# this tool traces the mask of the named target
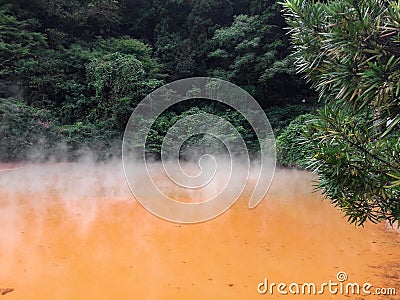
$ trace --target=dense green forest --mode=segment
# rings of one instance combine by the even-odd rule
[[[274,1],[247,0],[231,1],[202,0],[196,1],[168,0],[107,0],[73,1],[37,0],[31,1],[17,0],[4,2],[0,9],[0,59],[1,67],[0,94],[1,134],[0,151],[2,160],[41,159],[77,156],[83,148],[94,150],[100,158],[118,153],[125,125],[134,108],[147,94],[163,84],[182,78],[197,76],[211,76],[231,81],[251,93],[267,113],[273,127],[278,135],[297,115],[311,111],[315,96],[296,72],[293,59],[290,55],[290,42],[285,30],[285,23],[281,13],[281,6]],[[160,144],[162,138],[177,112],[169,111],[153,128],[150,144]],[[238,115],[228,109],[213,105],[214,112],[232,120]],[[210,109],[209,105],[199,102],[191,105]]]

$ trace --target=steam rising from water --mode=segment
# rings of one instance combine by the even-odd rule
[[[200,113],[187,116],[175,123],[168,131],[163,140],[161,150],[162,170],[157,170],[157,174],[164,174],[175,187],[172,191],[166,191],[164,186],[158,186],[146,159],[146,143],[151,127],[161,113],[173,105],[191,99],[206,99],[221,102],[231,107],[244,116],[256,134],[260,148],[260,159],[258,163],[258,174],[249,203],[249,208],[253,208],[259,204],[267,192],[273,177],[275,166],[275,142],[273,132],[266,115],[258,104],[246,91],[226,81],[210,78],[189,78],[168,84],[156,90],[149,95],[137,106],[126,127],[123,144],[123,160],[126,179],[132,192],[140,203],[150,212],[166,220],[184,223],[193,223],[209,220],[225,212],[239,198],[247,184],[250,172],[249,152],[243,138],[233,125],[221,117],[206,113]],[[204,134],[219,141],[218,147],[214,144],[192,150],[191,160],[195,161],[198,171],[196,175],[188,175],[181,166],[181,150],[185,142],[194,136]],[[182,203],[170,195],[181,195],[183,189],[194,191],[202,201],[192,201]],[[136,180],[137,171],[143,175],[140,180]],[[215,149],[226,149],[223,154]]]
[[[148,213],[133,199],[125,180],[121,160],[114,160],[100,163],[93,160],[93,156],[89,155],[76,163],[56,163],[38,164],[0,165],[0,249],[5,253],[12,253],[20,240],[20,233],[26,230],[23,225],[27,220],[35,220],[34,224],[36,235],[41,236],[40,232],[49,230],[44,227],[48,220],[53,218],[59,222],[71,222],[77,226],[77,230],[84,236],[89,233],[101,214],[106,213],[115,205],[125,205],[129,207],[133,205],[141,216],[148,215],[149,220],[156,218]],[[215,171],[213,179],[209,184],[197,189],[187,189],[181,186],[173,184],[165,173],[163,165],[156,162],[148,164],[148,169],[157,185],[162,192],[183,203],[200,203],[217,195],[224,191],[225,197],[235,197],[237,194],[230,194],[231,190],[226,188],[226,183],[230,181],[232,185],[238,184],[248,171],[250,175],[247,187],[251,189],[256,181],[250,179],[258,177],[258,171],[255,167],[253,172],[248,170],[245,164],[238,171],[237,176],[228,176],[229,162],[219,157],[217,170],[212,160],[203,159],[201,166],[201,176],[196,177],[200,170],[196,163],[188,162],[180,164],[182,171],[189,175],[187,184],[194,185],[204,182],[202,175],[207,177]],[[140,172],[141,168],[136,168],[136,163],[132,160],[130,166],[135,172],[133,180],[139,183],[149,174]],[[157,196],[152,189],[148,189],[146,185],[141,185],[141,193],[150,198]],[[176,165],[171,165],[168,170],[175,174]],[[119,222],[127,222],[122,218]],[[125,216],[130,219],[135,216]],[[180,177],[175,178],[182,182]],[[173,162],[167,161],[167,165]],[[147,226],[144,222],[141,226]]]
[[[91,154],[74,163],[48,163],[0,164],[0,205],[1,225],[4,230],[4,219],[17,222],[20,217],[16,217],[19,210],[20,200],[29,201],[23,206],[28,206],[32,214],[45,216],[48,212],[49,207],[62,205],[69,216],[74,217],[84,227],[90,226],[91,222],[96,218],[97,211],[102,204],[125,203],[135,202],[125,180],[121,161],[117,159],[105,162],[96,162]],[[158,162],[148,163],[148,170],[160,190],[181,202],[188,203],[202,202],[218,194],[225,189],[230,167],[229,162],[222,157],[218,158],[218,166],[216,170],[213,160],[203,159],[200,166],[192,162],[183,163],[179,165],[183,172],[190,176],[183,176],[185,184],[196,185],[204,182],[204,178],[209,178],[212,174],[212,181],[205,186],[195,189],[189,189],[172,183],[165,171],[164,166]],[[258,175],[256,167],[249,171],[244,163],[243,168],[238,170],[238,174],[230,179],[233,183],[240,182],[240,178],[249,172],[249,187],[254,186],[254,180],[250,180]],[[149,174],[140,172],[140,168],[136,167],[137,162],[131,161],[130,167],[134,174],[134,180],[139,183]],[[171,174],[175,174],[177,166],[168,160],[165,164]],[[146,185],[142,185],[142,191],[149,197],[157,196]],[[175,179],[183,182],[178,174]],[[197,176],[201,170],[201,176]],[[225,194],[229,197],[233,195]]]

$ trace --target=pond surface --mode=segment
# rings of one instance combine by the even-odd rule
[[[369,283],[374,287],[394,287],[400,295],[400,235],[383,224],[368,224],[363,228],[348,224],[339,212],[319,195],[311,192],[313,175],[304,171],[278,169],[267,197],[253,211],[247,208],[249,193],[248,189],[234,206],[224,214],[210,221],[198,224],[182,225],[164,221],[150,214],[131,196],[119,164],[97,165],[88,163],[83,166],[75,164],[39,165],[2,165],[0,173],[0,300],[5,299],[398,299],[399,296],[334,295],[325,290],[324,294],[312,296],[283,295],[275,291],[262,295],[257,292],[258,285],[266,279],[270,282],[287,284],[313,282],[318,286],[330,280],[337,282],[337,272],[345,272],[348,278],[346,282]]]

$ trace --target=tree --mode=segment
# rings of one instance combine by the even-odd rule
[[[187,17],[187,26],[189,29],[189,36],[193,44],[193,48],[196,54],[196,61],[197,65],[200,70],[200,74],[207,69],[206,60],[209,50],[209,44],[215,30],[220,25],[224,25],[230,23],[233,17],[232,2],[231,0],[224,0],[220,1],[212,0],[199,0],[193,2],[191,11]]]
[[[273,114],[279,125],[278,130],[282,130],[294,116],[288,116],[284,104],[295,102],[305,97],[297,79],[289,53],[289,39],[285,36],[283,28],[285,24],[275,0],[242,0],[200,0],[196,1],[180,0],[8,0],[0,5],[0,104],[10,101],[15,104],[2,107],[21,109],[28,114],[35,111],[47,111],[52,117],[57,138],[64,139],[68,149],[78,150],[80,146],[102,149],[100,144],[106,142],[105,148],[110,144],[107,140],[120,138],[130,114],[142,98],[163,83],[192,76],[216,76],[228,79],[245,88],[266,108],[276,104],[280,106]],[[203,100],[196,100],[197,104],[188,101],[175,106],[172,110],[180,115],[191,106],[210,106]],[[228,112],[223,106],[214,107],[217,112],[235,122],[237,116]],[[19,123],[20,133],[14,132],[16,142],[24,135],[25,126]],[[254,136],[245,125],[244,132],[250,142]],[[0,119],[0,125],[8,130],[10,121]],[[301,112],[296,108],[289,111]]]
[[[117,39],[100,40],[96,46],[96,50],[85,67],[89,86],[95,89],[95,95],[91,99],[92,106],[88,110],[86,119],[92,122],[101,121],[105,122],[105,126],[112,129],[116,129],[121,132],[123,131],[131,113],[136,105],[150,92],[162,84],[161,80],[162,76],[159,72],[159,66],[151,57],[152,49],[147,45],[139,41],[124,37]]]
[[[34,18],[39,19],[43,28],[61,31],[77,37],[81,37],[88,38],[98,36],[108,37],[118,30],[121,25],[121,7],[124,7],[120,1],[116,0],[64,0],[60,1],[56,0],[12,0],[13,10],[24,17]]]
[[[308,121],[314,117],[310,114],[304,114],[295,118],[282,132],[277,138],[276,141],[277,158],[278,162],[284,166],[293,167],[305,168],[307,166],[310,156],[313,152],[313,146],[306,141],[296,142],[306,128]]]
[[[296,52],[298,71],[303,72],[319,93],[321,101],[326,103],[306,129],[305,136],[314,147],[314,155],[311,167],[318,173],[319,179],[318,187],[330,201],[343,210],[350,222],[361,225],[367,220],[377,222],[386,219],[391,224],[400,220],[400,54],[400,2],[383,0],[342,0],[325,2],[296,0],[288,0],[283,3],[285,16]]]
[[[289,55],[289,41],[283,29],[284,23],[276,4],[270,3],[261,9],[256,6],[251,9],[256,13],[252,15],[240,15],[236,16],[230,26],[223,27],[216,30],[211,41],[211,50],[208,56],[210,67],[210,75],[230,80],[244,88],[259,100],[264,107],[270,106],[278,100],[282,102],[284,98],[299,98],[304,96],[299,93],[302,83],[296,78],[293,60]]]
[[[0,79],[1,78],[0,82],[2,90],[0,96],[8,96],[2,94],[7,94],[6,87],[8,85],[19,85],[18,62],[23,59],[32,58],[39,49],[47,46],[45,36],[41,33],[29,31],[30,28],[35,27],[35,21],[33,20],[19,21],[11,12],[11,7],[8,5],[4,5],[0,7]]]
[[[170,82],[176,80],[193,76],[195,68],[194,53],[191,43],[190,39],[182,39],[179,34],[174,33],[170,34],[165,32],[158,37],[156,44],[157,51],[156,52],[157,57],[162,63],[162,69],[163,73],[168,74],[167,79]]]
[[[10,161],[19,160],[23,160],[35,153],[39,153],[45,157],[53,153],[54,148],[56,148],[56,144],[59,140],[56,126],[57,122],[49,110],[41,109],[37,109],[26,105],[21,99],[13,98],[0,98],[0,133],[1,137],[0,142],[0,160]]]

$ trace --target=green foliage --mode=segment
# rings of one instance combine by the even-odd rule
[[[100,121],[109,129],[113,129],[121,132],[124,128],[129,118],[129,112],[132,112],[135,106],[150,92],[162,84],[161,77],[158,64],[151,57],[151,48],[139,41],[126,38],[120,39],[102,40],[99,44],[99,49],[92,57],[86,66],[88,85],[93,87],[95,91],[94,100],[91,102],[95,105],[90,109],[86,119],[91,122]],[[110,52],[111,51],[122,51],[120,52]]]
[[[24,88],[24,95],[27,103],[39,107],[53,110],[63,124],[73,124],[77,122],[91,122],[102,121],[107,128],[122,131],[129,117],[128,112],[148,93],[162,84],[159,66],[151,57],[152,52],[150,47],[136,40],[124,37],[119,39],[100,40],[91,45],[72,44],[70,47],[57,50],[49,49],[42,50],[33,57],[20,60],[17,74]]]
[[[89,42],[83,41],[74,42],[66,45],[60,41],[65,35],[55,30],[46,31],[48,35],[36,31],[40,26],[30,19],[22,21],[13,16],[10,7],[2,7],[0,20],[4,29],[0,35],[2,74],[0,95],[2,108],[2,116],[0,124],[4,138],[2,142],[2,160],[28,159],[32,153],[42,153],[41,158],[55,157],[57,146],[63,145],[65,159],[79,156],[79,148],[91,149],[101,157],[107,156],[121,138],[126,123],[134,107],[143,97],[162,83],[158,65],[152,57],[152,48],[141,42],[124,36],[120,38],[98,39]],[[5,99],[10,96],[21,97]]]
[[[89,153],[96,156],[97,159],[101,160],[108,159],[120,153],[122,135],[117,132],[109,129],[105,125],[100,123],[94,124],[90,123],[76,122],[75,124],[58,126],[58,130],[61,143],[66,146],[68,151],[65,155],[65,157],[71,160],[77,159],[83,155]]]
[[[282,132],[277,138],[276,140],[277,160],[281,165],[291,167],[306,168],[309,164],[311,159],[314,155],[314,147],[308,141],[304,139],[303,135],[307,127],[306,123],[313,121],[313,116],[310,114],[305,114],[299,116],[292,121]]]
[[[395,119],[391,129],[400,121],[399,97],[400,93],[400,52],[398,46],[400,42],[399,23],[399,3],[394,1],[378,0],[366,0],[360,1],[350,0],[334,1],[328,4],[320,2],[313,3],[298,0],[286,2],[287,21],[291,27],[291,33],[296,49],[297,64],[299,71],[306,73],[306,77],[313,82],[313,86],[319,91],[321,98],[335,99],[336,102],[351,105],[353,109],[359,110],[370,106],[379,109],[381,122],[386,122],[387,117]]]
[[[315,153],[311,167],[318,172],[319,177],[318,188],[336,205],[343,209],[351,222],[362,224],[368,219],[373,222],[377,222],[386,219],[392,222],[399,219],[400,209],[399,199],[400,195],[400,190],[397,178],[399,174],[400,133],[396,132],[382,139],[374,139],[375,131],[373,124],[373,117],[366,114],[356,114],[351,110],[347,110],[341,106],[340,109],[330,104],[320,111],[314,123],[310,123],[306,131],[307,139]]]
[[[79,146],[96,149],[100,158],[106,156],[121,137],[129,117],[136,106],[145,96],[165,82],[187,77],[211,75],[228,79],[241,86],[253,95],[265,109],[271,106],[283,106],[288,103],[297,103],[308,94],[299,80],[295,78],[288,54],[289,45],[283,29],[285,25],[275,1],[263,1],[249,0],[231,1],[201,0],[197,1],[177,0],[164,1],[160,0],[60,0],[13,0],[0,7],[0,98],[11,99],[21,110],[21,123],[29,113],[46,112],[51,120],[53,136],[46,137],[49,141],[49,151],[61,143],[65,151],[70,151],[72,158],[78,156]],[[223,106],[198,106],[202,111],[214,113],[229,120],[245,138],[252,152],[257,152],[254,133],[243,120],[242,116]],[[166,131],[165,126],[185,114],[189,107],[184,105],[177,105],[163,122],[155,124],[149,140],[151,152],[158,153],[159,143]],[[22,151],[17,156],[3,155],[3,159],[29,157],[29,147],[19,146],[20,138],[25,136],[25,124],[16,124],[18,117],[1,119],[0,124],[4,128],[14,127],[15,145],[11,143],[7,151]],[[284,116],[274,108],[275,114],[272,118],[277,125],[277,133],[301,112]],[[188,145],[202,141],[212,145],[215,141],[199,136],[190,141]]]
[[[172,108],[162,113],[156,120],[152,126],[146,141],[146,152],[159,157],[161,153],[161,146],[164,138],[168,130],[178,121],[190,115],[212,114],[218,116],[232,124],[242,137],[251,156],[255,157],[258,155],[260,148],[254,132],[250,125],[239,112],[235,111],[224,105],[216,104],[211,105],[209,104],[203,105],[199,102],[197,106],[193,106],[188,109],[183,108],[183,109]],[[199,148],[207,149],[215,153],[225,150],[217,140],[207,135],[195,135],[183,144],[182,152],[185,152],[186,149]],[[201,126],[195,124],[192,126]]]
[[[190,13],[188,14],[186,22],[189,29],[189,37],[191,41],[195,41],[192,47],[196,54],[195,58],[197,67],[204,73],[208,68],[207,63],[207,56],[210,50],[210,40],[215,29],[219,26],[227,24],[232,20],[233,13],[232,4],[233,1],[229,0],[200,0],[196,1],[193,1]]]
[[[122,136],[115,131],[107,130],[104,124],[95,124],[79,122],[69,125],[63,125],[59,123],[52,113],[48,110],[35,108],[27,105],[19,99],[15,98],[0,98],[0,134],[2,137],[0,141],[0,161],[10,161],[33,160],[37,161],[50,160],[58,160],[75,159],[84,154],[84,150],[89,151],[100,159],[108,158],[118,153]]]
[[[48,110],[40,109],[36,109],[25,104],[18,99],[14,98],[0,98],[0,151],[0,160],[21,160],[26,159],[36,153],[41,151],[44,156],[48,156],[58,141],[57,122]]]
[[[15,5],[14,10],[24,16],[39,18],[45,29],[46,27],[59,32],[64,32],[69,35],[89,38],[97,36],[101,36],[108,37],[114,32],[118,30],[121,25],[121,1],[113,0],[70,0],[66,1],[50,0],[34,0],[30,1],[18,0],[14,0]]]
[[[18,62],[22,59],[28,58],[34,56],[34,52],[46,46],[46,40],[44,35],[38,32],[33,32],[28,29],[35,27],[35,20],[30,19],[25,21],[21,21],[11,14],[10,10],[10,6],[4,5],[0,7],[0,79],[8,81],[16,81],[18,77],[16,73],[18,68]]]
[[[331,1],[326,3],[310,1],[289,0],[283,3],[286,17],[296,51],[298,70],[305,73],[307,79],[312,83],[328,106],[320,110],[315,122],[307,128],[305,136],[315,149],[313,168],[318,174],[319,178],[318,188],[336,205],[342,209],[352,223],[363,224],[367,219],[376,222],[387,219],[391,224],[400,220],[400,187],[399,183],[400,157],[399,137],[400,121],[400,52],[398,46],[400,39],[400,4],[396,1],[370,0],[349,0]]]
[[[163,77],[159,72],[159,66],[157,62],[152,58],[152,49],[149,45],[137,40],[129,37],[123,36],[119,38],[100,39],[96,41],[95,45],[95,49],[99,52],[103,54],[118,53],[125,55],[129,55],[135,58],[141,62],[144,71],[147,76],[156,78]]]
[[[212,50],[208,55],[211,66],[210,75],[220,77],[231,81],[241,86],[251,93],[255,97],[262,100],[261,104],[265,107],[269,106],[279,98],[289,97],[294,98],[302,96],[295,92],[299,90],[301,82],[295,79],[295,72],[294,61],[288,54],[288,44],[282,27],[283,23],[281,19],[277,5],[271,4],[258,14],[252,15],[237,15],[231,25],[216,30],[211,40]]]
[[[112,100],[118,96],[125,95],[132,91],[136,82],[144,75],[144,70],[140,61],[132,55],[122,54],[117,52],[106,55],[100,59],[94,58],[88,66],[88,76],[96,91],[96,97],[103,97]]]
[[[34,56],[19,60],[17,74],[20,82],[24,87],[24,97],[28,104],[32,104],[37,107],[45,107],[46,109],[57,110],[66,100],[77,98],[81,95],[86,93],[86,81],[83,76],[85,73],[85,64],[88,60],[91,54],[88,50],[79,45],[73,45],[68,49],[57,51],[47,48],[42,49],[36,52]]]
[[[290,123],[292,121],[297,117],[301,115],[313,112],[315,110],[314,106],[304,105],[296,105],[290,104],[281,107],[277,106],[272,107],[265,110],[265,112],[276,137],[278,137],[282,132]]]
[[[167,77],[168,81],[173,81],[175,80],[189,77],[193,75],[195,69],[194,52],[192,48],[192,44],[188,38],[184,39],[175,33],[163,33],[157,40],[156,47],[157,49],[156,54],[159,59],[163,64],[161,69],[168,75]]]

